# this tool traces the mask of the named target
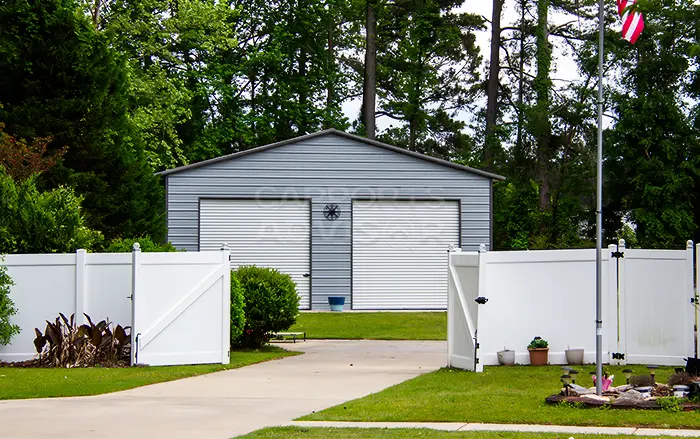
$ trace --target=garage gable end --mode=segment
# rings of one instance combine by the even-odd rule
[[[160,175],[164,176],[187,171],[214,164],[247,156],[265,151],[311,140],[318,137],[327,136],[337,136],[356,141],[347,143],[350,144],[359,142],[393,152],[458,170],[495,180],[505,180],[505,177],[484,171],[426,155],[411,151],[398,147],[333,129],[329,129],[323,131],[255,148],[176,168],[156,173]]]

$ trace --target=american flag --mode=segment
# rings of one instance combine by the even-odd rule
[[[630,11],[626,8],[636,3],[636,0],[617,0],[618,12],[621,17],[623,25],[622,32],[622,38],[634,44],[644,28],[644,22],[642,14],[635,10]]]

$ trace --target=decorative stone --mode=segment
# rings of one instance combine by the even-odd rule
[[[638,405],[646,400],[645,396],[641,393],[635,390],[630,390],[623,393],[611,404],[616,405],[623,405],[627,406],[631,405],[634,406]]]
[[[621,394],[633,389],[633,386],[626,384],[625,385],[617,386],[610,390],[612,390],[616,392]]]
[[[571,384],[569,387],[569,394],[572,396],[579,396],[589,394],[594,394],[596,389],[592,389],[588,388],[575,384]]]
[[[605,396],[601,396],[594,394],[585,394],[580,397],[583,399],[600,402],[609,402],[610,398]]]

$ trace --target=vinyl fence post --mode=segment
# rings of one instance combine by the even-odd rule
[[[230,252],[228,244],[224,243],[221,248],[221,262],[223,271],[222,300],[222,349],[222,353],[221,364],[229,364],[230,360],[230,337],[231,333],[230,329],[231,319],[231,296],[230,292],[231,284]]]
[[[693,305],[692,315],[686,313],[685,315],[692,320],[693,332],[692,341],[688,339],[687,348],[685,349],[689,349],[692,343],[693,347],[694,356],[697,357],[697,308],[696,303],[697,295],[694,276],[694,243],[691,239],[686,242],[686,263],[685,288],[687,293],[691,298],[690,300]]]
[[[132,253],[132,289],[130,298],[132,302],[131,315],[131,365],[133,366],[138,363],[138,349],[139,335],[137,325],[137,311],[138,279],[140,268],[140,263],[141,251],[139,243],[134,243]]]
[[[447,340],[448,344],[447,355],[447,367],[451,367],[452,363],[451,362],[454,351],[454,289],[452,285],[453,279],[451,271],[452,263],[452,253],[456,251],[455,246],[450,245],[448,249],[448,255],[447,262],[448,266],[447,275],[447,289],[448,287],[447,296]]]
[[[75,297],[75,320],[77,327],[85,323],[85,319],[84,314],[86,310],[86,303],[87,299],[86,294],[86,283],[87,278],[86,267],[86,262],[87,252],[83,249],[78,249],[76,252],[76,262]]]

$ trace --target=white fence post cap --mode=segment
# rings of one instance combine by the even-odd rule
[[[140,251],[141,249],[140,244],[137,242],[136,241],[133,245],[133,251]]]
[[[686,242],[687,248],[692,248],[694,244],[695,243],[691,240],[689,240]]]

